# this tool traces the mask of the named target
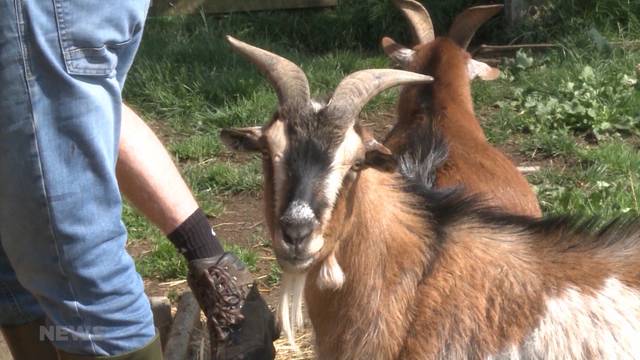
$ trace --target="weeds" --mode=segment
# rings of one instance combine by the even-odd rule
[[[626,73],[609,73],[602,69],[596,70],[590,65],[578,66],[579,74],[569,77],[559,78],[550,85],[554,88],[535,86],[513,87],[513,95],[510,99],[497,102],[500,106],[510,108],[522,117],[522,132],[547,133],[557,131],[571,131],[578,134],[586,134],[594,136],[597,140],[616,133],[627,135],[640,133],[640,115],[637,82],[632,68]],[[507,76],[512,80],[533,66],[533,59],[519,52],[514,65],[515,74],[507,72]]]
[[[279,266],[274,262],[271,264],[269,273],[267,277],[267,285],[272,286],[279,284],[282,272]]]

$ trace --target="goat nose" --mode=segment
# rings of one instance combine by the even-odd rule
[[[298,200],[294,200],[289,206],[283,215],[280,219],[280,223],[285,235],[286,235],[284,240],[288,243],[295,245],[299,244],[304,239],[310,235],[317,225],[314,213],[308,203]]]
[[[315,221],[304,221],[306,222],[288,223],[281,223],[285,234],[284,241],[292,245],[298,245],[306,238],[312,233],[315,228]]]

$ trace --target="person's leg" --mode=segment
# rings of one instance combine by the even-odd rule
[[[14,359],[26,359],[53,360],[57,359],[56,351],[48,340],[40,337],[40,327],[45,324],[44,313],[35,298],[25,289],[18,282],[14,271],[0,245],[0,325],[0,331],[5,340]]]
[[[16,275],[7,258],[1,246],[0,247],[0,325],[6,325],[13,326],[22,325],[45,317],[44,313],[37,301],[18,281]]]
[[[124,248],[126,232],[120,219],[121,201],[115,175],[115,166],[120,130],[121,86],[140,39],[144,19],[148,5],[148,1],[59,0],[47,1],[0,0],[0,118],[0,241],[19,282],[37,299],[49,322],[45,330],[57,348],[69,353],[93,355],[114,355],[141,348],[154,338],[155,333],[149,303],[143,292],[142,282]],[[11,324],[3,312],[0,316],[1,325]]]

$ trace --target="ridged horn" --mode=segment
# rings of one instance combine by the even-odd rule
[[[415,41],[419,44],[427,43],[432,41],[435,39],[435,35],[432,22],[429,14],[425,7],[419,2],[411,0],[393,0],[396,7],[401,10],[410,23]]]
[[[478,28],[488,20],[502,10],[503,5],[499,4],[491,5],[477,6],[468,8],[456,16],[450,28],[448,36],[464,49],[466,49]]]
[[[346,126],[353,125],[358,115],[366,104],[376,95],[390,87],[407,84],[427,83],[433,81],[432,77],[412,72],[388,69],[370,69],[356,72],[349,75],[340,82],[325,109],[326,116],[337,123],[342,123]]]
[[[241,54],[255,65],[263,75],[267,77],[277,94],[280,108],[292,110],[301,106],[311,107],[309,83],[304,73],[296,64],[280,56],[248,44],[227,35],[227,40],[235,51]]]

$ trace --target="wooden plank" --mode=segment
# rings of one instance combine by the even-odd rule
[[[183,293],[180,299],[175,317],[165,348],[163,356],[165,360],[183,360],[187,357],[192,332],[195,326],[199,323],[200,317],[200,308],[193,294],[190,291]]]
[[[295,9],[321,7],[332,7],[337,5],[337,0],[155,0],[151,9],[151,15],[165,15],[188,14],[199,13],[202,9],[205,13],[214,14],[254,11],[284,9]]]

